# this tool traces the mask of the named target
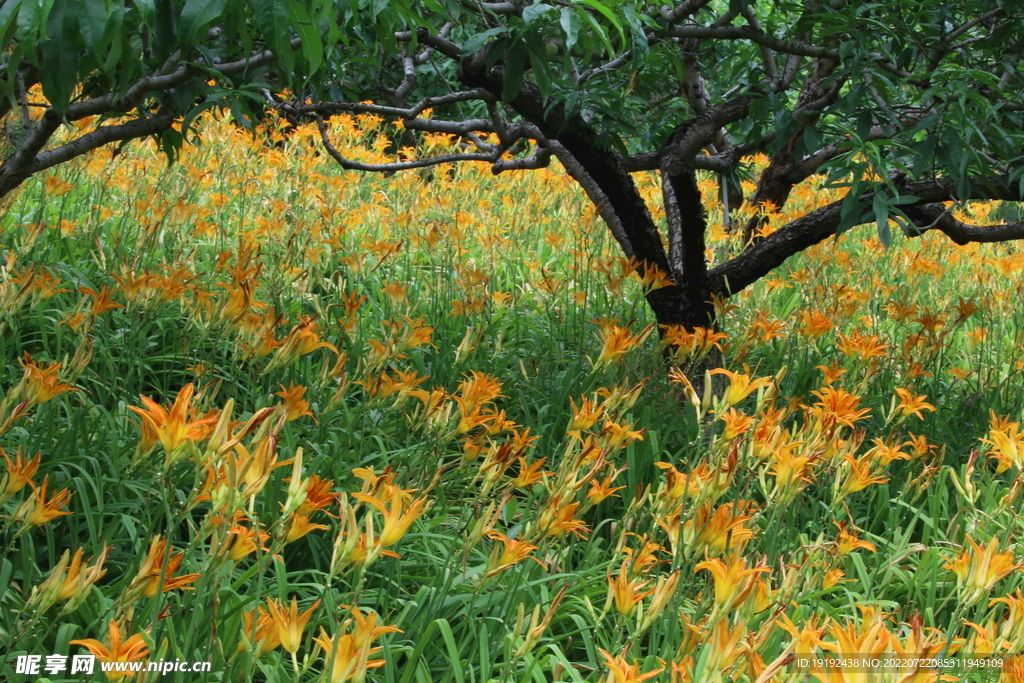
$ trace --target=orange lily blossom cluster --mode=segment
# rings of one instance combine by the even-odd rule
[[[712,301],[722,323],[714,329],[657,328],[635,303],[646,293],[672,284],[667,273],[614,253],[592,209],[557,168],[487,180],[485,170],[464,167],[429,181],[414,174],[358,181],[296,142],[318,132],[261,127],[267,147],[213,117],[200,128],[207,151],[189,148],[161,186],[141,182],[156,163],[150,151],[95,152],[66,177],[49,174],[38,188],[57,219],[22,211],[17,240],[0,249],[0,332],[32,311],[44,312],[67,349],[18,354],[21,368],[0,403],[3,529],[20,548],[45,537],[57,548],[19,581],[18,633],[44,632],[43,617],[73,622],[98,637],[69,641],[108,663],[166,658],[168,633],[190,631],[239,681],[289,660],[297,680],[390,680],[405,666],[424,678],[479,660],[499,671],[577,681],[582,671],[610,682],[740,680],[865,681],[863,671],[798,667],[797,657],[1006,655],[1005,681],[1023,680],[1024,602],[1016,518],[1024,456],[1019,416],[992,411],[963,460],[921,433],[946,410],[942,392],[980,393],[997,357],[1012,371],[1022,367],[993,321],[1013,311],[1020,292],[988,282],[1020,276],[1021,252],[977,246],[958,251],[926,238],[886,253],[875,239],[852,233],[820,247],[729,301]],[[126,480],[150,486],[137,505],[165,506],[149,529],[120,531],[124,513],[91,513],[101,497],[129,500],[111,484],[82,485],[41,431],[81,406],[77,417],[110,414],[128,450],[110,455]],[[181,359],[165,377],[146,377],[133,393],[99,404],[96,369],[136,322],[163,317],[184,329]],[[344,115],[326,124],[346,155],[371,163],[388,160],[387,122],[368,115]],[[841,196],[835,189],[807,185],[781,210],[743,204],[734,219],[766,214],[764,233]],[[709,212],[708,262],[714,266],[742,247],[726,224],[715,181],[702,177],[699,186]],[[82,238],[99,270],[87,280],[36,255],[35,246]],[[939,681],[943,672],[910,664],[883,680]],[[873,520],[887,508],[910,510],[906,529],[887,529]],[[656,177],[638,173],[636,184],[661,219]],[[982,220],[999,207],[979,204],[952,209],[961,220]],[[926,502],[935,491],[958,514],[939,519]],[[226,179],[220,166],[242,156],[259,162]],[[577,329],[579,335],[534,352],[555,329]],[[119,201],[85,205],[83,198],[101,184]],[[427,136],[417,154],[454,144],[447,136]],[[980,283],[970,293],[950,287],[967,271]],[[302,174],[301,186],[285,188],[282,178]],[[652,375],[671,365],[668,387]],[[699,378],[709,358],[725,364]],[[939,541],[921,527],[949,529]]]

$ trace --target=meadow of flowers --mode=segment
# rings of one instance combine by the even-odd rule
[[[246,131],[211,116],[173,167],[151,143],[102,150],[31,181],[3,203],[0,241],[0,678],[14,681],[17,655],[93,654],[101,661],[209,661],[209,673],[107,673],[109,680],[378,681],[382,683],[816,681],[1024,680],[1024,550],[1022,546],[1024,315],[1024,252],[1016,244],[957,247],[939,235],[899,240],[888,250],[864,227],[811,249],[733,300],[717,302],[721,329],[657,333],[642,294],[663,280],[637,277],[578,188],[559,169],[501,174],[471,165],[378,177],[343,171],[318,150],[313,129]],[[351,158],[383,158],[391,123],[370,116],[333,120],[333,137]],[[708,257],[712,263],[739,249],[708,178],[701,182],[712,227]],[[717,348],[724,357],[720,391],[697,394],[683,369]],[[800,665],[800,659],[855,656],[902,660],[878,671]],[[775,224],[838,198],[843,189],[807,185]],[[1008,209],[995,203],[957,207],[958,216],[992,221]],[[956,667],[938,671],[916,657],[961,658]],[[657,196],[656,177],[639,176],[645,196]],[[40,674],[50,681],[85,680],[65,671]],[[968,664],[1002,656],[1003,667]],[[672,344],[669,373],[659,350]]]

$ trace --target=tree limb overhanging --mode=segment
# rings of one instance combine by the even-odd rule
[[[722,5],[700,0],[652,4],[539,1],[418,0],[321,10],[313,21],[295,2],[253,14],[242,0],[224,0],[185,34],[136,10],[107,17],[109,30],[86,41],[71,21],[45,29],[0,11],[8,41],[0,58],[0,114],[20,118],[10,153],[0,166],[0,197],[28,177],[109,142],[157,134],[167,149],[181,142],[174,121],[187,125],[203,107],[228,105],[241,126],[272,113],[285,117],[293,129],[306,120],[316,125],[324,149],[343,169],[385,173],[462,162],[488,163],[493,173],[543,168],[556,158],[592,201],[622,251],[644,272],[656,268],[672,283],[645,296],[660,325],[714,326],[712,299],[741,291],[805,248],[861,224],[877,223],[886,241],[889,217],[897,217],[911,238],[938,231],[957,243],[1022,239],[1021,223],[979,226],[956,220],[945,203],[995,199],[1017,203],[1024,170],[1024,71],[1024,9],[975,0],[951,5],[817,2],[763,6],[743,0]],[[394,121],[393,158],[368,162],[347,158],[331,139],[327,118],[344,113],[384,116]],[[699,191],[704,170],[713,172],[726,227],[742,200],[741,180],[755,183],[743,216],[755,215],[717,255],[725,261],[710,269],[704,259],[708,211]],[[823,174],[850,187],[847,197],[783,225],[767,225],[767,208],[786,209],[797,187]],[[656,222],[633,177],[642,172],[658,173],[666,221]],[[425,134],[454,136],[460,148],[417,159],[406,153]],[[48,150],[61,126],[93,116],[106,117],[98,127]],[[40,83],[50,105],[26,97]],[[764,153],[769,164],[755,168],[747,156]],[[250,32],[243,38],[232,28],[245,24]]]

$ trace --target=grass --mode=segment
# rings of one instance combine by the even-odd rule
[[[0,442],[9,463],[0,484],[0,645],[12,670],[21,654],[109,654],[111,621],[143,661],[209,661],[210,672],[140,673],[139,680],[282,681],[610,681],[805,680],[795,655],[1014,656],[1024,644],[1018,506],[1024,439],[1019,433],[1023,255],[1015,244],[957,248],[937,236],[900,240],[888,251],[861,229],[811,249],[728,303],[717,342],[679,335],[678,367],[717,344],[730,371],[724,396],[690,396],[679,373],[667,376],[642,289],[583,196],[559,169],[491,176],[482,167],[380,178],[341,171],[309,145],[307,133],[249,135],[211,117],[176,166],[167,169],[153,146],[101,151],[27,183],[6,203],[0,242]],[[335,120],[333,133],[352,158],[380,158],[388,124],[371,117]],[[724,228],[711,179],[703,179],[713,261],[742,248]],[[773,222],[785,221],[835,199],[838,191],[808,184]],[[876,670],[874,680],[937,680],[937,671]],[[958,207],[958,215],[980,221],[1005,210],[996,203]],[[996,680],[999,670],[960,664],[961,680]],[[820,680],[854,681],[867,674],[814,670]],[[103,565],[71,577],[70,559],[79,548],[86,566]],[[655,178],[637,176],[645,196],[656,197]],[[67,670],[41,674],[51,681],[82,680]]]

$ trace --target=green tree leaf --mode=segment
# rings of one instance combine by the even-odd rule
[[[201,38],[200,33],[223,14],[227,0],[187,0],[179,19],[179,36],[183,49],[187,49],[196,43],[197,39]]]
[[[78,15],[79,4],[74,0],[55,0],[47,21],[46,30],[47,39],[41,45],[42,60],[41,79],[44,93],[58,115],[63,115],[68,109],[74,89],[78,82],[78,73],[79,59],[77,38],[80,34]]]
[[[108,18],[112,16],[112,8],[109,0],[80,0],[79,14],[81,23],[80,28],[83,40],[88,51],[95,55],[104,37]]]
[[[562,10],[560,18],[560,24],[566,36],[566,50],[569,51],[576,43],[578,38],[580,26],[580,19],[578,13],[570,7],[567,7]]]
[[[305,6],[300,2],[292,1],[290,5],[293,24],[302,40],[302,53],[307,63],[310,75],[318,71],[323,61],[324,49],[319,28],[310,16]]]
[[[528,53],[523,43],[514,43],[504,58],[504,77],[502,93],[502,101],[511,102],[520,92]]]

